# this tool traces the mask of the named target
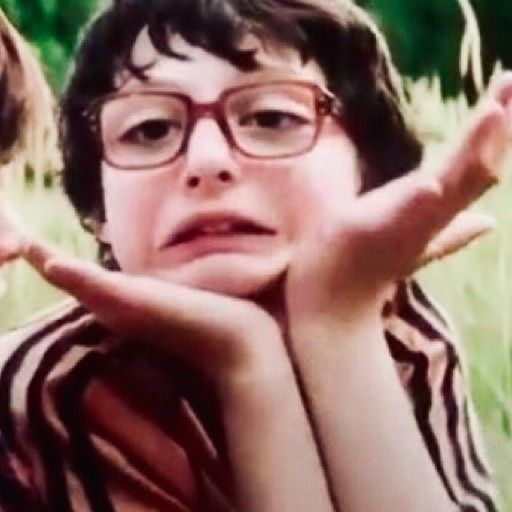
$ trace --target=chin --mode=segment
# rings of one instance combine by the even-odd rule
[[[221,253],[198,258],[172,269],[156,269],[150,274],[159,279],[212,292],[237,297],[246,297],[260,293],[277,280],[285,271],[289,263],[289,256],[284,253],[274,256],[249,255],[245,254]]]

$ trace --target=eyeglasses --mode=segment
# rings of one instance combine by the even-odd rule
[[[272,159],[296,156],[310,151],[317,142],[323,118],[329,114],[341,119],[341,104],[334,96],[313,83],[298,81],[276,81],[268,83],[242,86],[225,90],[214,103],[195,103],[187,95],[161,90],[144,90],[116,93],[103,97],[92,105],[86,112],[101,141],[105,161],[114,167],[126,170],[144,170],[170,163],[186,152],[190,136],[197,121],[207,115],[215,119],[230,146],[246,156],[261,159]]]

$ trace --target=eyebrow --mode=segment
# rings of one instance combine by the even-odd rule
[[[183,85],[176,81],[164,79],[151,79],[149,76],[147,80],[140,80],[135,77],[129,77],[117,90],[121,92],[128,92],[142,90],[153,89],[158,90],[165,89],[182,91],[185,89]]]
[[[239,79],[231,83],[226,83],[222,90],[229,89],[233,87],[269,82],[276,80],[303,80],[310,83],[314,82],[323,89],[326,89],[326,84],[302,75],[292,68],[284,68],[281,66],[271,67],[265,66],[261,66],[256,69],[250,71],[240,72]],[[157,91],[167,90],[166,91],[188,94],[189,91],[186,83],[163,77],[152,77],[148,75],[142,80],[130,73],[127,78],[117,89],[118,92]]]

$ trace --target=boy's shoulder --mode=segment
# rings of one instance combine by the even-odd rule
[[[0,433],[5,437],[21,435],[23,438],[24,433],[16,431],[17,426],[24,425],[47,397],[56,393],[61,386],[61,382],[92,352],[103,351],[111,345],[112,335],[98,323],[94,316],[76,301],[66,301],[33,317],[22,326],[0,336]]]
[[[423,390],[430,395],[439,391],[435,382],[446,377],[447,370],[461,372],[464,366],[464,355],[461,349],[457,333],[442,310],[423,289],[414,278],[397,282],[396,289],[383,311],[383,326],[388,347],[400,377],[402,384],[414,401],[421,397],[418,386],[420,382]]]
[[[409,279],[398,282],[394,295],[388,302],[383,313],[383,322],[389,343],[392,338],[400,340],[409,350],[421,350],[427,347],[431,350],[435,347],[454,353],[459,351],[457,332],[444,311],[424,290],[422,286],[414,279]]]
[[[150,351],[136,340],[121,339],[102,327],[89,312],[76,302],[68,302],[41,314],[22,327],[0,337],[0,442],[6,443],[5,459],[22,487],[28,485],[52,505],[54,497],[49,495],[44,483],[56,475],[56,466],[66,473],[60,490],[75,506],[73,510],[90,510],[89,499],[76,489],[75,481],[79,481],[84,489],[100,486],[118,510],[190,510],[180,502],[200,503],[196,509],[207,510],[206,501],[216,504],[215,510],[231,510],[231,489],[222,448],[222,429],[211,398],[211,389],[182,364]],[[137,449],[142,431],[159,449],[145,463]],[[78,454],[81,460],[95,460],[100,470],[74,473],[72,455]],[[98,424],[87,417],[90,400],[96,401],[100,411],[106,410],[106,416]],[[98,388],[88,386],[99,382],[104,392],[99,396],[87,392]],[[120,429],[114,436],[109,421],[113,414]],[[27,475],[44,475],[40,480],[32,481]],[[120,488],[110,486],[109,481],[123,482]],[[0,511],[3,505],[0,491]],[[155,507],[156,501],[164,506]]]

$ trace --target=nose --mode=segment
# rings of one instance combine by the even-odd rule
[[[184,184],[187,189],[194,190],[212,191],[225,188],[237,181],[240,175],[238,165],[233,156],[231,148],[229,143],[215,119],[211,118],[204,118],[197,121],[190,136],[185,157],[185,166],[183,174]]]

